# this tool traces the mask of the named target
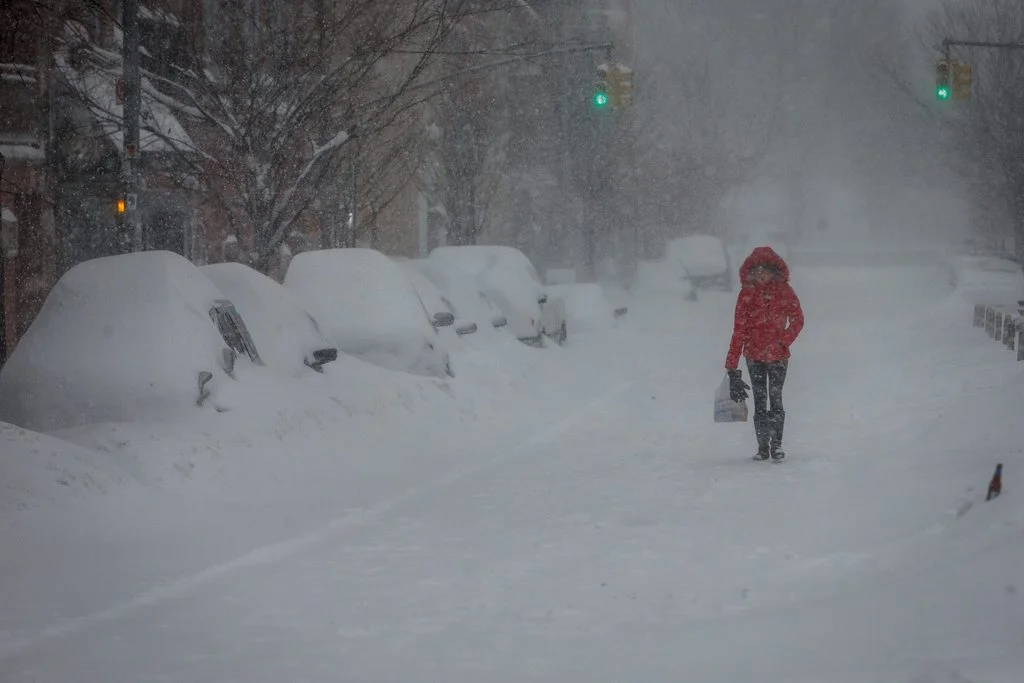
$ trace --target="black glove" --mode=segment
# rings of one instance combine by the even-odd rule
[[[741,402],[746,400],[748,396],[747,390],[751,387],[743,382],[740,369],[735,369],[726,371],[729,377],[730,389],[730,399],[735,402]]]

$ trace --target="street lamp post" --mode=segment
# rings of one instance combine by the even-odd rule
[[[7,254],[0,248],[0,367],[6,362],[7,355],[6,336],[6,306],[5,269]],[[3,229],[3,205],[2,201],[3,195],[3,174],[6,160],[4,155],[0,152],[0,233]]]

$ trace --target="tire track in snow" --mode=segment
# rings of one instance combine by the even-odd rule
[[[0,662],[43,644],[75,635],[97,625],[118,620],[141,610],[180,598],[192,591],[243,570],[281,562],[350,529],[357,528],[437,490],[495,466],[515,456],[560,436],[592,413],[613,402],[636,386],[662,373],[653,371],[618,385],[517,445],[481,462],[455,469],[441,476],[408,489],[399,495],[386,499],[366,508],[345,514],[310,532],[291,539],[257,548],[233,560],[215,565],[197,573],[148,590],[127,601],[94,613],[64,620],[37,633],[0,643]]]

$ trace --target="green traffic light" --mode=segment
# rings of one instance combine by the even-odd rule
[[[602,108],[608,105],[609,101],[609,98],[606,92],[599,91],[594,94],[593,99],[593,105],[598,108]]]
[[[943,101],[948,100],[950,96],[950,89],[947,87],[941,86],[936,89],[936,95],[938,100]]]

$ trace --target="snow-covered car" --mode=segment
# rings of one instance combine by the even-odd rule
[[[723,242],[715,236],[699,234],[669,240],[666,245],[666,262],[679,269],[681,275],[689,280],[695,289],[719,289],[731,292],[730,260]]]
[[[160,250],[93,259],[74,266],[57,281],[40,312],[0,372],[0,419],[42,432],[100,422],[147,421],[175,418],[196,410],[235,372],[235,360],[241,355],[244,362],[262,362],[240,315],[202,271],[180,255]]]
[[[452,304],[444,295],[433,282],[412,266],[410,259],[404,259],[398,262],[414,287],[424,304],[435,328],[441,334],[449,331],[459,336],[463,336],[477,332],[478,327],[474,322],[459,318]]]
[[[486,293],[481,290],[475,278],[455,265],[439,262],[429,259],[413,259],[406,263],[435,285],[457,318],[476,325],[479,332],[485,332],[489,329],[507,329],[507,319]]]
[[[323,334],[315,318],[303,308],[292,292],[274,280],[243,264],[237,263],[217,263],[200,268],[225,296],[237,307],[260,351],[261,359],[270,366],[293,372],[300,372],[306,367],[321,372],[324,365],[339,358],[337,346]]]
[[[348,248],[303,252],[292,258],[283,283],[317,320],[323,331],[344,352],[380,366],[421,375],[441,377],[452,374],[448,354],[441,345],[432,321],[422,301],[400,265],[377,250],[363,248]]]
[[[566,307],[567,328],[570,333],[594,332],[612,329],[616,326],[616,313],[606,296],[604,288],[599,283],[577,283],[579,284],[548,285],[548,291],[553,295],[557,295],[565,301]]]
[[[694,289],[689,279],[685,277],[675,265],[663,260],[656,261],[640,261],[635,272],[632,288],[634,294],[674,295],[679,297],[694,298]]]
[[[566,341],[565,304],[561,299],[549,295],[532,263],[520,250],[511,247],[486,245],[436,247],[428,258],[458,267],[475,277],[480,288],[495,302],[506,318],[511,332],[520,340],[532,344],[539,344],[545,335],[556,340],[561,344]]]
[[[973,303],[1008,306],[1016,308],[1017,302],[1024,299],[1024,269],[1020,263],[1004,257],[980,255],[962,255],[950,259],[947,264],[949,284],[966,299]]]

